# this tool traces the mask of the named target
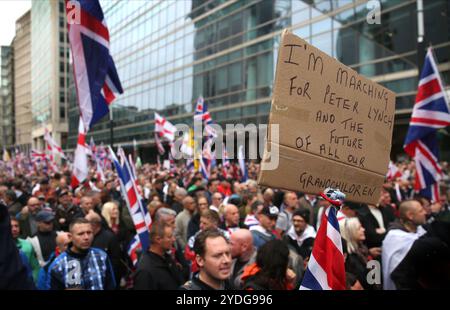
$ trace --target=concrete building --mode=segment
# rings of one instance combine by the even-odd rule
[[[33,148],[43,149],[45,144],[43,139],[45,127],[51,132],[54,138],[63,148],[66,144],[68,128],[67,115],[68,95],[67,91],[72,75],[69,63],[69,47],[65,17],[65,5],[63,0],[40,0],[32,2],[31,15],[31,92],[32,130],[31,135]]]
[[[31,147],[32,122],[31,103],[31,11],[28,11],[16,21],[16,33],[13,46],[14,54],[14,84],[15,118],[15,144],[23,152],[28,153]]]
[[[12,46],[0,46],[1,61],[1,75],[0,98],[0,114],[1,140],[0,146],[9,149],[14,147],[15,138],[14,121],[14,74],[13,69],[14,67],[13,50]]]

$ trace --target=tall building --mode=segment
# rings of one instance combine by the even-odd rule
[[[13,71],[14,65],[13,54],[13,50],[11,46],[0,46],[1,61],[1,74],[0,99],[1,119],[0,123],[2,128],[1,133],[1,146],[8,149],[12,148],[14,145],[14,96],[14,82]]]
[[[15,144],[21,151],[28,152],[31,147],[32,120],[31,105],[31,11],[28,11],[16,21],[16,32],[13,46],[14,52],[14,81],[15,127]]]
[[[32,142],[34,148],[43,149],[45,127],[51,132],[55,140],[64,148],[67,142],[68,123],[67,119],[68,93],[68,86],[71,80],[71,70],[69,64],[69,47],[65,17],[65,5],[63,0],[33,0],[31,11],[31,80]]]
[[[192,123],[193,107],[198,96],[203,95],[209,107],[213,120],[219,123],[267,123],[270,106],[276,61],[281,31],[286,28],[360,73],[385,86],[397,93],[393,146],[393,153],[400,153],[411,114],[418,83],[417,22],[416,0],[380,0],[380,24],[369,24],[366,17],[375,11],[363,0],[276,0],[236,1],[214,0],[158,1],[101,1],[110,33],[110,47],[125,93],[112,104],[114,119],[114,143],[129,144],[136,138],[142,149],[153,151],[153,112],[157,111],[174,123]],[[424,1],[425,27],[425,43],[433,45],[445,85],[450,85],[450,2],[444,0]],[[79,113],[76,105],[71,105],[69,113],[69,148],[75,148]],[[106,118],[92,129],[91,133],[96,141],[110,142],[109,122]],[[439,134],[444,156],[450,157],[448,135]]]

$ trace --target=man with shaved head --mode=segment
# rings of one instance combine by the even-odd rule
[[[410,201],[405,201],[400,204],[399,213],[400,221],[403,225],[403,226],[407,231],[415,233],[420,225],[426,224],[426,211],[418,201],[414,200],[408,200]]]
[[[183,207],[183,211],[176,216],[175,223],[176,228],[174,233],[176,238],[176,241],[180,247],[180,248],[184,249],[186,245],[188,238],[187,233],[188,235],[188,224],[194,213],[196,209],[196,204],[194,199],[190,196],[186,196],[182,201]]]
[[[382,244],[382,254],[383,280],[383,288],[387,290],[398,289],[391,276],[402,262],[408,254],[414,243],[419,237],[423,236],[426,232],[421,225],[425,224],[426,220],[426,212],[420,203],[415,200],[409,200],[401,202],[399,209],[399,221],[394,223],[393,224],[387,234]]]
[[[237,206],[233,204],[226,204],[224,208],[224,220],[220,228],[231,233],[239,229],[240,228],[247,228],[245,225],[240,222],[239,210]]]
[[[276,224],[276,229],[280,234],[284,234],[289,230],[292,225],[292,216],[294,212],[298,207],[298,200],[296,192],[287,191],[284,196],[284,198]]]
[[[238,229],[232,233],[230,237],[231,255],[233,259],[231,267],[232,271],[230,279],[237,290],[242,288],[241,278],[245,267],[255,262],[256,258],[256,249],[253,244],[253,239],[252,235],[250,231],[246,229]]]

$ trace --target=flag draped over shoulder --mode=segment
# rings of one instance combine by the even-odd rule
[[[109,106],[115,98],[115,94],[122,94],[123,90],[120,82],[114,62],[110,54],[110,50],[109,31],[106,25],[102,9],[98,0],[78,0],[80,11],[80,17],[79,22],[72,23],[68,18],[68,33],[72,54],[74,75],[80,113],[82,120],[87,131],[97,122],[109,112]],[[66,1],[67,16],[72,16],[71,7],[67,5],[68,0]]]
[[[450,111],[448,99],[445,92],[433,54],[430,47],[426,55],[425,62],[420,77],[416,101],[414,106],[408,131],[405,141],[404,148],[407,154],[414,158],[416,165],[415,183],[414,187],[417,192],[433,201],[439,201],[439,182],[442,176],[442,171],[439,165],[439,147],[437,139],[436,132],[439,128],[443,128],[450,125]]]

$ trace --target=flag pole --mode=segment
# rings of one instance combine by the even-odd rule
[[[425,34],[424,22],[423,1],[424,0],[417,0],[417,62],[419,74],[418,72],[419,78],[420,76],[422,67],[423,67],[425,55],[425,44],[424,40]]]
[[[110,131],[110,145],[113,150],[114,150],[114,145],[113,122],[113,114],[112,107],[110,107],[109,112]]]

